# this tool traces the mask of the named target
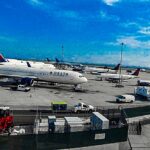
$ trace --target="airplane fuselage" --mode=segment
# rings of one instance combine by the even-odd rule
[[[36,79],[34,80],[39,80],[51,82],[58,83],[68,84],[72,84],[76,85],[77,84],[81,84],[87,82],[87,79],[81,74],[76,72],[64,70],[50,69],[42,69],[27,67],[11,65],[0,65],[0,75],[2,75],[11,76],[15,78],[15,76],[17,77],[24,78],[26,77]]]
[[[99,73],[106,73],[107,72],[112,73],[116,73],[116,70],[108,69],[101,68],[91,67],[85,67],[84,71],[87,72],[94,73],[92,72]]]
[[[126,75],[120,74],[122,75],[118,74],[111,74],[107,73],[103,73],[98,76],[100,78],[105,78],[116,79],[120,79],[120,77],[123,81],[124,80],[130,79],[137,78],[137,76],[131,75]]]

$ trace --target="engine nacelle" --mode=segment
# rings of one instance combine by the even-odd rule
[[[29,78],[22,78],[20,84],[27,85],[28,86],[32,86],[34,82],[33,79]]]

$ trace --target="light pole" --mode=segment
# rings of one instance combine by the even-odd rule
[[[124,43],[122,41],[121,45],[121,49],[120,58],[120,62],[119,75],[119,84],[121,88],[122,84],[122,80],[121,73],[121,69],[123,57],[122,53],[123,55],[123,49]]]
[[[64,46],[62,44],[62,63],[64,60]]]

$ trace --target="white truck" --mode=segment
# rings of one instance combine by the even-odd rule
[[[9,87],[13,90],[23,91],[26,92],[30,91],[30,88],[25,86],[26,85],[20,85],[22,84],[18,85]]]
[[[87,112],[85,111],[89,112],[93,112],[95,110],[94,106],[85,104],[86,103],[81,102],[79,103],[78,104],[74,106],[74,112],[78,113],[81,112]]]
[[[139,95],[144,97],[148,100],[150,100],[150,88],[148,87],[142,86],[140,86],[136,88],[135,89],[134,91],[135,95]]]

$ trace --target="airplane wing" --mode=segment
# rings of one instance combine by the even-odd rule
[[[27,78],[36,79],[34,80],[39,79],[37,77],[33,76],[26,76],[14,75],[10,75],[0,74],[0,77],[7,78],[15,78],[16,79]]]

